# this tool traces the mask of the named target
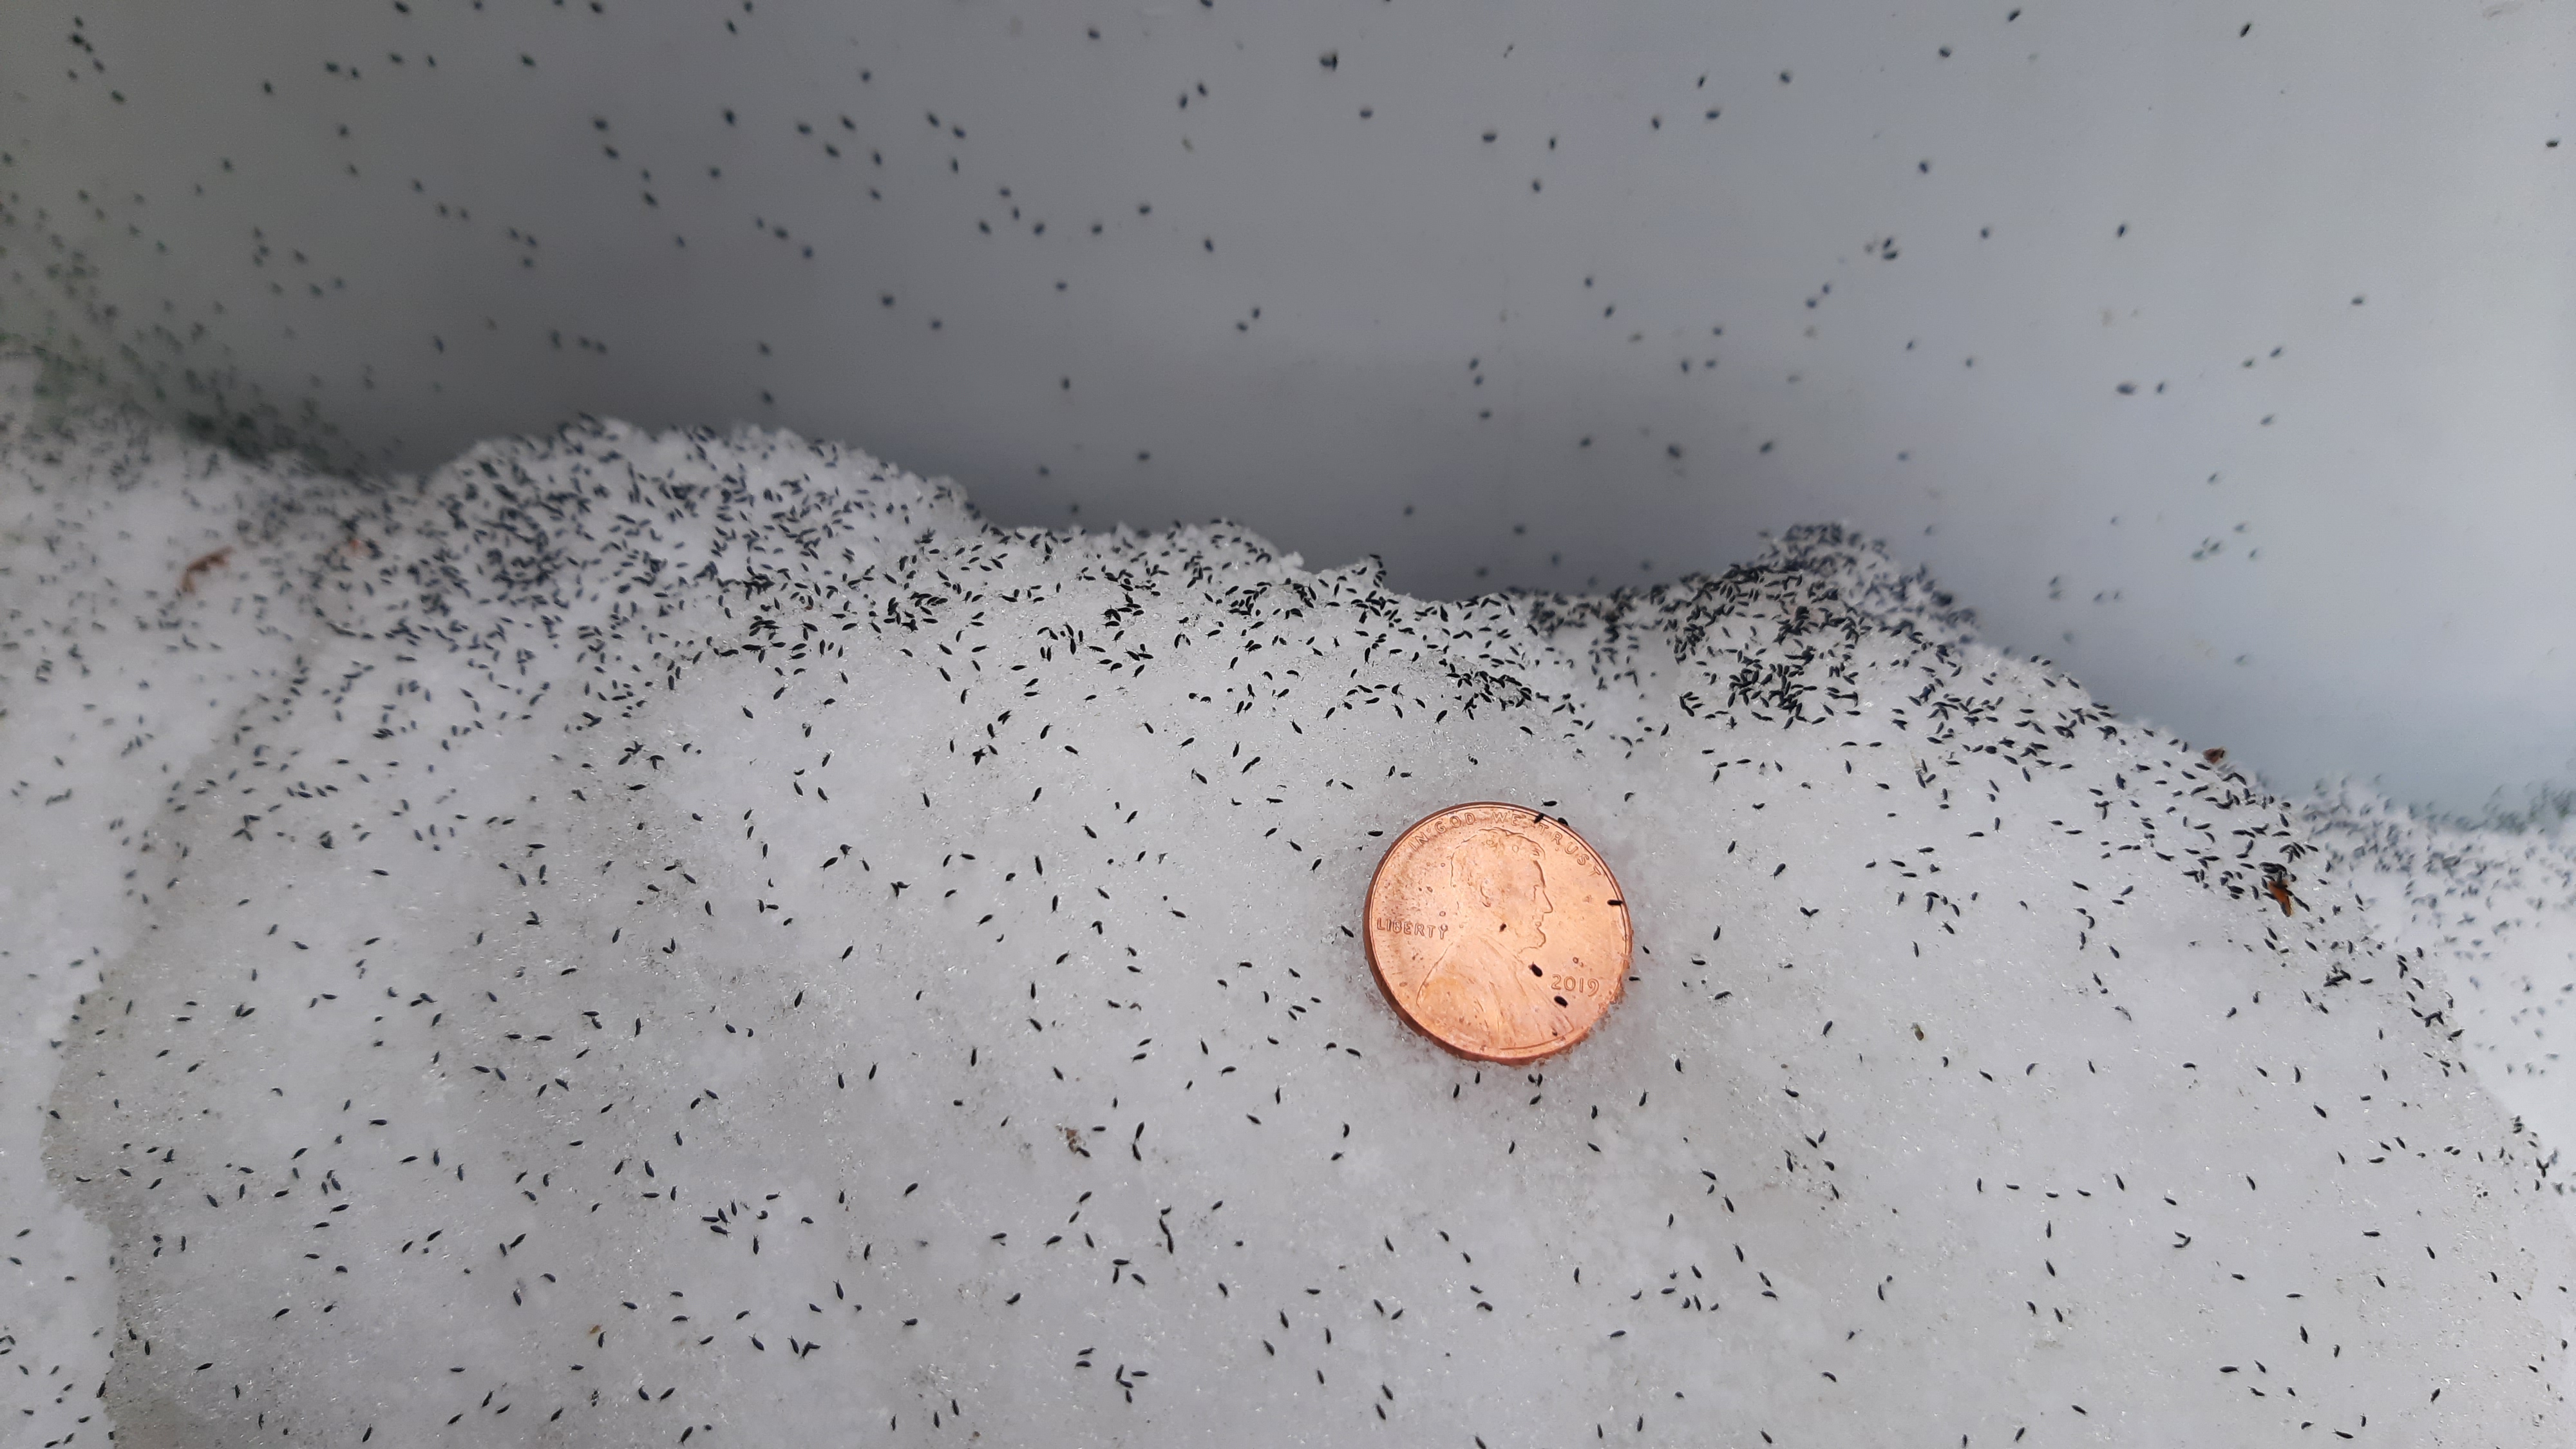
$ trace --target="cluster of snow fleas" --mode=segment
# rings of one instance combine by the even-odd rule
[[[2564,1200],[2567,1186],[2554,1172],[2560,1149],[2576,1137],[2576,1070],[2561,1070],[2565,1026],[2576,1013],[2576,838],[2564,821],[2505,831],[2416,818],[2365,792],[2347,789],[2311,802],[2302,813],[2333,875],[2350,880],[2377,941],[2413,960],[2437,963],[2455,996],[2444,1011],[2463,1057],[2484,1087],[2548,1146],[2549,1191]]]
[[[87,863],[46,976],[63,992],[46,1150],[56,1183],[110,1237],[117,1301],[100,1407],[126,1443],[1410,1443],[2541,1443],[2561,1433],[2569,1261],[2541,1147],[2469,1078],[2437,963],[2377,947],[2291,810],[2173,738],[2111,717],[2059,672],[1978,645],[1948,598],[1841,529],[1796,530],[1750,565],[1610,597],[1405,598],[1365,566],[1317,574],[1231,528],[1083,535],[987,527],[952,489],[777,432],[661,434],[587,421],[549,438],[484,444],[429,477],[360,486],[260,469],[127,425],[13,442],[7,728],[137,738],[122,818],[47,817],[31,762],[11,817]],[[1641,942],[1623,1005],[1576,1051],[1531,1070],[1478,1069],[1407,1033],[1377,995],[1351,930],[1383,842],[1432,808],[1487,797],[1560,814],[1620,871]],[[213,728],[153,711],[206,698]]]

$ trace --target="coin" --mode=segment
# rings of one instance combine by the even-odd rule
[[[1372,879],[1366,899],[1363,938],[1367,959],[1387,999],[1406,1022],[1458,1056],[1513,1065],[1529,1063],[1562,1051],[1583,1040],[1623,992],[1634,938],[1623,892],[1602,857],[1571,828],[1535,809],[1503,803],[1477,802],[1448,807],[1410,826],[1389,846]]]

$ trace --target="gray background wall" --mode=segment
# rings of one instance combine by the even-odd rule
[[[338,466],[430,467],[472,440],[592,411],[658,426],[750,421],[848,440],[921,472],[953,474],[997,521],[1105,525],[1235,516],[1324,566],[1379,552],[1399,584],[1427,593],[1644,583],[1745,558],[1767,528],[1842,517],[1937,571],[2000,643],[2062,661],[2112,704],[2233,750],[2284,788],[2352,772],[2401,799],[2465,810],[2576,782],[2576,569],[2576,84],[2576,13],[2562,0],[2470,4],[1620,3],[885,0],[869,5],[412,0],[341,4],[0,0],[0,332],[231,442],[309,447]]]

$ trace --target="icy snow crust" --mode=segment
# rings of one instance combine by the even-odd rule
[[[183,594],[176,575],[13,553],[81,585],[45,622],[46,679],[13,663],[4,729],[24,730],[84,638],[167,695],[227,672],[241,706],[200,754],[146,768],[94,902],[105,978],[67,1007],[47,1148],[54,1179],[111,1237],[118,1305],[103,1402],[125,1444],[809,1443],[1682,1444],[2540,1443],[2558,1439],[2568,1256],[2535,1143],[2468,1079],[2438,977],[2366,941],[2350,895],[2309,878],[2293,814],[2168,736],[2113,720],[2062,674],[1979,646],[1946,596],[1840,529],[1797,530],[1752,564],[1640,593],[1425,603],[1386,591],[1370,566],[1316,574],[1232,528],[1076,536],[985,527],[953,490],[784,433],[663,434],[591,422],[368,490],[239,464],[144,431],[12,446],[62,472],[45,507],[231,545]],[[1377,852],[1413,818],[1482,797],[1562,815],[1619,870],[1641,941],[1626,999],[1584,1045],[1534,1070],[1477,1069],[1407,1032],[1378,997],[1351,931]],[[14,856],[44,851],[41,810],[13,795]]]

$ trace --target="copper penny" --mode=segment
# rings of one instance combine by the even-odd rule
[[[1366,901],[1363,938],[1367,957],[1381,989],[1402,1018],[1454,1054],[1517,1066],[1561,1052],[1583,1039],[1622,994],[1634,937],[1623,893],[1607,864],[1574,830],[1539,811],[1516,805],[1480,802],[1451,806],[1412,825],[1389,846],[1372,879]]]

